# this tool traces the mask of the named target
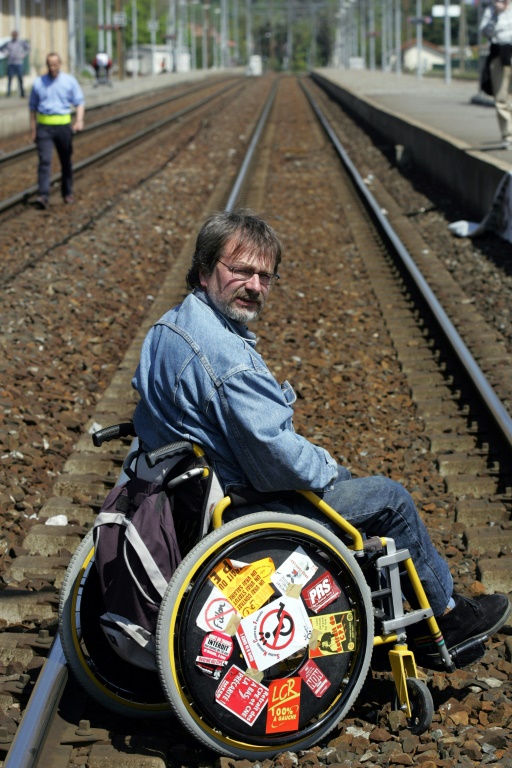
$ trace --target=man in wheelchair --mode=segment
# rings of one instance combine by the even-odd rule
[[[187,280],[192,291],[180,305],[167,312],[149,331],[142,348],[140,362],[132,382],[140,397],[134,416],[134,426],[145,451],[179,440],[189,440],[202,446],[210,458],[225,492],[250,487],[260,491],[312,489],[365,535],[385,535],[394,539],[398,548],[408,548],[450,653],[471,640],[485,639],[501,628],[510,614],[508,597],[497,593],[472,599],[453,593],[453,581],[447,564],[435,549],[411,497],[401,484],[382,476],[354,478],[324,450],[293,431],[293,404],[296,397],[288,381],[279,385],[256,350],[256,337],[246,326],[262,312],[272,286],[280,279],[277,273],[282,251],[280,242],[273,229],[249,210],[239,209],[210,216],[199,233]],[[419,664],[439,669],[439,654],[426,628],[419,634],[422,623],[411,628],[410,639]],[[285,501],[265,503],[265,509],[299,513],[325,521],[299,494],[292,505]]]

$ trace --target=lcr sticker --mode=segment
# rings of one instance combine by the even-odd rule
[[[337,599],[341,592],[330,573],[326,571],[306,587],[302,590],[302,596],[306,604],[313,612],[318,613]]]
[[[267,714],[266,729],[267,734],[280,732],[295,731],[299,728],[300,705],[301,677],[292,677],[281,680],[274,680],[270,683]]]
[[[251,726],[252,726],[267,703],[269,690],[265,686],[249,677],[239,668],[233,665],[228,671],[215,692],[215,699],[217,703]]]
[[[355,650],[355,636],[354,615],[352,611],[346,611],[337,613],[311,617],[310,620],[313,627],[313,632],[318,638],[316,644],[310,646],[309,653],[309,657],[313,658],[349,652]]]
[[[311,690],[318,699],[324,694],[331,684],[327,677],[323,673],[315,662],[310,658],[305,665],[299,670],[299,674],[302,679]]]

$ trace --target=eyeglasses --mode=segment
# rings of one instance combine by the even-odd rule
[[[281,278],[277,273],[257,272],[249,268],[237,267],[230,266],[226,264],[219,259],[216,260],[224,265],[231,273],[234,279],[244,282],[249,282],[256,273],[257,273],[260,283],[264,286],[274,285]]]

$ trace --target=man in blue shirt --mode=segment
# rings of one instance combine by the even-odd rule
[[[40,208],[46,209],[48,205],[53,147],[57,150],[61,166],[61,191],[64,202],[71,205],[74,201],[73,192],[72,144],[73,133],[83,129],[85,108],[83,93],[76,79],[71,75],[60,71],[61,61],[59,54],[51,53],[47,56],[48,73],[35,79],[29,102],[31,130],[31,139],[36,143],[39,161],[38,170],[38,196],[36,202]],[[76,107],[75,121],[72,126],[71,107]]]
[[[213,464],[225,492],[251,486],[259,491],[312,489],[355,526],[366,534],[392,537],[399,548],[408,548],[449,649],[454,649],[467,640],[488,637],[505,623],[511,611],[505,595],[486,595],[474,601],[453,593],[453,581],[447,564],[434,547],[409,493],[398,483],[386,477],[351,478],[349,470],[338,465],[328,452],[294,432],[292,404],[296,399],[289,382],[279,385],[255,348],[256,337],[245,325],[261,313],[270,291],[279,278],[277,271],[281,258],[281,245],[274,231],[251,211],[239,210],[211,215],[200,231],[187,280],[193,290],[180,305],[166,313],[149,331],[142,348],[140,362],[132,383],[141,396],[134,415],[134,426],[144,449],[151,450],[180,439],[200,443]],[[418,661],[436,667],[440,661],[436,648],[427,645]],[[299,495],[292,509],[311,518],[320,515]],[[290,512],[290,503],[272,502],[263,508]]]

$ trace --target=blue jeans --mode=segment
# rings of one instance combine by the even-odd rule
[[[339,467],[338,478],[334,481],[332,489],[320,494],[325,501],[359,530],[369,536],[377,535],[393,538],[398,549],[404,548],[408,549],[433,610],[435,616],[441,615],[447,606],[453,591],[453,582],[448,565],[433,546],[425,526],[419,515],[411,496],[401,484],[383,476],[352,478],[346,469]],[[317,520],[339,534],[339,530],[305,500],[299,497],[293,507],[282,502],[273,502],[257,509],[295,512]],[[239,510],[233,510],[228,516],[229,508],[223,518],[227,521],[234,518]],[[244,508],[244,513],[256,511],[255,506]]]
[[[71,124],[59,125],[51,125],[37,124],[36,143],[39,161],[38,170],[38,194],[48,199],[50,189],[51,175],[51,165],[54,145],[59,157],[62,172],[61,179],[61,190],[63,198],[72,194],[73,173],[72,164],[72,140],[73,136]]]
[[[8,76],[7,96],[10,96],[11,90],[11,82],[14,77],[18,77],[19,89],[19,95],[24,98],[23,79],[23,64],[8,64],[7,72]]]

